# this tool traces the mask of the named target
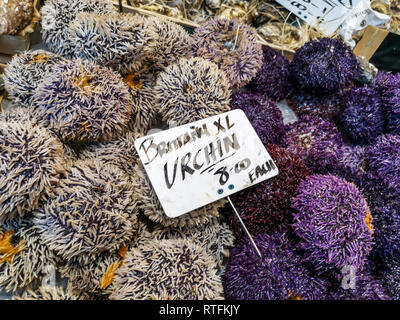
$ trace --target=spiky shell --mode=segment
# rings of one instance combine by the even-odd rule
[[[46,0],[41,10],[41,15],[42,37],[44,42],[49,49],[54,52],[68,58],[72,58],[74,55],[74,45],[69,38],[68,25],[76,16],[80,12],[89,12],[101,15],[116,12],[116,8],[113,4],[111,0]]]
[[[34,221],[42,233],[43,241],[63,259],[69,259],[82,256],[87,260],[104,251],[115,250],[128,243],[137,231],[137,219],[136,200],[134,196],[134,190],[127,175],[116,167],[92,160],[78,161],[69,169],[64,178],[60,182],[53,196],[43,205],[35,216]]]
[[[182,58],[175,64],[171,65],[163,72],[159,74],[155,88],[156,102],[163,120],[171,127],[177,126],[181,125],[225,112],[230,110],[229,103],[231,91],[227,78],[223,72],[213,63],[201,58],[192,58],[190,59]]]
[[[92,61],[120,72],[125,75],[138,69],[142,64],[146,58],[152,54],[157,43],[158,36],[152,24],[148,23],[146,19],[140,15],[128,13],[114,13],[100,16],[93,13],[82,12],[77,14],[75,19],[69,25],[69,39],[73,43],[75,56]]]
[[[12,219],[17,216],[22,216],[27,212],[38,208],[40,198],[53,192],[54,186],[65,171],[64,153],[62,145],[49,131],[36,125],[28,120],[23,122],[11,121],[0,121],[0,192],[0,222]]]
[[[125,131],[134,108],[127,86],[120,75],[114,71],[91,62],[77,59],[59,64],[40,85],[35,94],[36,107],[33,113],[39,123],[46,127],[53,129],[65,143],[85,143],[111,140]]]
[[[35,51],[28,51],[15,55],[5,69],[5,76],[4,80],[5,88],[8,93],[10,98],[19,106],[28,108],[32,106],[34,102],[34,92],[38,86],[47,75],[48,73],[52,71],[55,65],[65,60],[60,56],[44,50],[39,50]]]
[[[219,68],[225,72],[232,87],[237,88],[241,87],[247,84],[256,76],[262,65],[263,59],[262,47],[257,41],[257,35],[253,29],[249,26],[241,23],[234,19],[212,18],[194,31],[193,39],[192,52],[194,56],[201,57],[217,64]]]
[[[167,297],[171,299],[195,300],[222,299],[223,293],[221,280],[217,273],[216,265],[212,257],[201,247],[187,240],[157,240],[145,242],[140,246],[129,251],[122,267],[116,272],[115,279],[112,284],[114,290],[110,297],[113,300],[161,299]]]

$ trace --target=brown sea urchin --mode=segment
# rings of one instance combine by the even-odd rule
[[[166,121],[170,127],[181,125],[225,112],[230,110],[229,103],[231,91],[227,78],[224,73],[218,69],[217,65],[202,58],[192,58],[190,59],[182,58],[175,64],[169,66],[165,71],[160,73],[155,88],[156,102],[159,107],[159,111],[164,121]]]
[[[50,52],[42,50],[38,50],[36,51],[28,51],[15,55],[5,70],[5,88],[8,93],[10,98],[18,105],[24,107],[30,107],[34,101],[34,91],[48,73],[53,69],[55,65],[64,60],[64,59]]]
[[[128,124],[129,130],[140,133],[144,136],[152,127],[155,124],[158,110],[155,99],[154,87],[156,82],[156,78],[147,67],[144,67],[135,72],[130,73],[124,76],[124,82],[128,85],[132,100],[133,105],[131,118]]]
[[[30,219],[24,218],[15,220],[11,223],[6,223],[0,227],[0,288],[6,291],[15,291],[40,281],[45,274],[45,268],[48,266],[54,266],[56,262],[55,256],[43,242],[39,230],[33,224]]]
[[[194,56],[201,57],[211,61],[218,65],[219,68],[225,72],[232,87],[241,87],[247,84],[256,76],[262,65],[263,59],[262,47],[257,41],[257,36],[254,30],[249,26],[240,23],[236,20],[219,18],[215,18],[210,20],[195,30],[193,37],[193,41],[192,52]]]
[[[116,166],[129,175],[134,175],[134,169],[139,161],[139,157],[133,143],[140,135],[134,132],[128,132],[116,139],[106,143],[95,143],[87,145],[80,151],[80,159],[84,160],[87,159],[95,159],[105,164],[111,164]]]
[[[166,227],[156,227],[150,236],[154,239],[183,239],[190,240],[199,245],[205,248],[207,252],[214,258],[219,268],[221,268],[223,264],[223,258],[229,255],[229,248],[234,246],[235,237],[233,233],[229,228],[227,224],[221,221],[223,219],[214,219],[212,221],[196,228],[190,228],[186,227],[180,228]]]
[[[145,61],[143,60],[152,54],[157,43],[158,36],[153,25],[140,15],[128,13],[115,13],[99,16],[95,14],[83,12],[78,14],[74,20],[69,24],[69,37],[74,46],[75,57],[86,59],[120,72],[124,75],[136,70]]]
[[[16,216],[23,216],[26,212],[37,208],[41,197],[45,194],[51,193],[54,185],[65,170],[64,165],[62,144],[45,129],[40,127],[29,121],[18,122],[16,121],[0,121],[0,151],[1,155],[0,160],[0,222],[7,220],[12,219]]]
[[[50,50],[61,55],[69,58],[73,57],[74,45],[69,38],[68,25],[76,16],[80,12],[89,12],[101,15],[117,11],[111,0],[46,0],[41,10],[41,15],[42,37],[44,42]]]
[[[191,46],[193,42],[192,38],[182,26],[164,19],[149,17],[148,19],[149,23],[153,25],[158,35],[158,39],[157,44],[150,58],[150,59],[153,64],[153,68],[156,71],[160,71],[164,69],[169,65],[176,62],[181,58],[189,58],[191,55]]]
[[[64,142],[85,143],[97,141],[108,141],[125,131],[131,115],[133,106],[127,85],[123,83],[122,77],[117,73],[104,67],[99,66],[92,62],[77,59],[59,64],[37,89],[35,96],[37,104],[34,114],[38,121],[45,126],[51,128],[60,135]]]
[[[68,261],[62,266],[59,269],[61,276],[62,276],[68,279],[68,286],[69,290],[78,296],[85,298],[88,296],[96,296],[102,298],[107,298],[110,293],[109,286],[113,280],[115,271],[122,265],[123,260],[122,260],[125,255],[125,246],[119,250],[119,253],[115,251],[107,251],[103,252],[96,257],[96,259],[87,263],[83,263],[78,259],[72,259]]]
[[[223,295],[222,283],[220,278],[217,274],[217,269],[213,258],[201,247],[187,240],[156,240],[145,242],[140,246],[129,251],[125,260],[124,264],[116,273],[115,279],[113,283],[114,291],[110,297],[113,300],[156,299],[166,298],[173,299],[192,300],[196,299],[201,300],[218,299],[222,299]]]
[[[64,259],[69,259],[79,256],[93,256],[107,250],[117,250],[124,244],[128,243],[137,230],[136,207],[136,201],[134,197],[134,190],[127,175],[116,167],[93,160],[77,161],[68,171],[64,179],[60,180],[59,185],[54,194],[40,209],[34,221],[41,231],[43,240],[47,245]]]
[[[35,290],[31,289],[26,290],[20,295],[16,295],[12,297],[12,300],[78,300],[78,297],[74,295],[64,288],[60,287],[51,286],[41,286]]]

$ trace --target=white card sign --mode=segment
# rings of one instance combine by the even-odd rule
[[[176,217],[201,207],[275,176],[278,174],[278,169],[244,113],[242,110],[234,110],[222,114],[160,132],[140,138],[135,141],[135,146],[149,178],[167,216]]]
[[[288,0],[275,0],[280,4],[312,26],[318,29],[327,36],[332,35],[339,27],[345,19],[352,11],[355,6],[357,6],[360,0],[298,0],[294,1]]]

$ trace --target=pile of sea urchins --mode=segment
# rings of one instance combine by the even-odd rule
[[[10,293],[14,299],[91,299],[329,299],[398,299],[400,283],[400,162],[400,76],[380,71],[369,84],[361,81],[361,66],[351,50],[339,40],[324,38],[311,41],[298,50],[291,62],[279,52],[258,43],[255,30],[235,20],[215,18],[205,23],[191,35],[182,27],[166,20],[119,12],[110,0],[46,0],[41,10],[43,41],[49,50],[27,51],[14,56],[5,71],[5,87],[13,106],[0,115],[0,290]],[[152,129],[178,126],[231,110],[243,109],[280,171],[278,176],[236,193],[232,198],[263,256],[257,254],[226,201],[221,200],[176,218],[166,216],[134,147],[134,141]],[[298,121],[287,123],[277,102],[285,99],[298,117]],[[352,286],[342,284],[350,278]]]

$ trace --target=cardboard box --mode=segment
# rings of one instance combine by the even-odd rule
[[[371,26],[366,28],[363,36],[354,49],[354,53],[358,56],[363,56],[380,70],[396,72],[400,72],[400,35],[390,32],[386,30]]]

